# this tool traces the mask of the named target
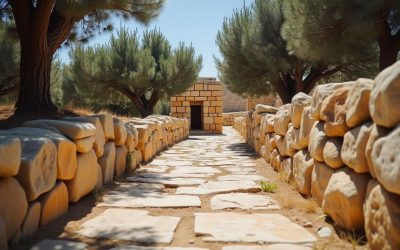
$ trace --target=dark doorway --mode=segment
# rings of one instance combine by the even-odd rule
[[[192,105],[190,106],[191,110],[191,130],[202,130],[202,106],[200,105]]]

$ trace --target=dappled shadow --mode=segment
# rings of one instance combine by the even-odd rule
[[[227,146],[227,149],[231,150],[229,151],[234,151],[237,155],[242,156],[248,156],[251,158],[256,159],[257,157],[255,152],[248,144],[244,143],[232,143]]]

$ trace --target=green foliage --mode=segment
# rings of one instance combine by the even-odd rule
[[[18,40],[9,32],[9,28],[11,24],[5,23],[0,23],[0,85],[0,97],[4,98],[4,96],[9,95],[14,95],[14,99],[16,93],[19,80],[19,47]]]
[[[277,192],[278,186],[277,188],[277,184],[266,181],[262,181],[260,182],[262,191],[265,192],[273,193]]]

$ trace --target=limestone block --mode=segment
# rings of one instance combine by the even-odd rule
[[[112,115],[104,113],[102,114],[97,114],[90,117],[94,117],[98,118],[102,126],[104,134],[106,140],[113,140],[114,138],[114,132],[113,119]]]
[[[98,179],[97,172],[98,174],[97,158],[95,153],[93,149],[87,153],[78,153],[78,166],[74,178],[71,180],[66,182],[66,184],[68,191],[69,202],[75,203],[79,201],[83,197],[89,193],[95,188]]]
[[[323,210],[341,227],[347,230],[361,231],[364,227],[363,204],[365,197],[367,187],[370,177],[368,174],[358,174],[348,168],[341,168],[343,169],[336,170],[331,177],[324,193],[324,199],[322,205]]]
[[[279,153],[277,149],[274,149],[270,154],[270,163],[274,170],[277,170],[279,166],[280,162],[279,161],[279,157],[280,157]]]
[[[310,132],[312,127],[316,121],[312,116],[311,109],[311,107],[305,107],[303,110],[300,127],[299,134],[299,145],[303,146],[301,147],[306,149],[309,143],[309,138]]]
[[[388,135],[381,138],[377,140],[373,146],[372,155],[371,155],[373,171],[376,177],[380,183],[384,186],[386,190],[393,193],[400,194],[400,156],[399,152],[400,146],[400,124],[396,128],[391,131]]]
[[[0,136],[0,177],[4,178],[5,177],[9,177],[13,176],[17,174],[19,170],[21,159],[21,153],[22,149],[21,146],[21,142],[18,138],[14,138],[10,137]]]
[[[151,160],[154,155],[152,144],[153,143],[150,142],[146,143],[144,149],[140,152],[142,152],[142,158],[144,162],[147,162]]]
[[[312,172],[311,183],[311,193],[312,197],[316,200],[321,207],[324,199],[324,193],[329,181],[335,170],[326,165],[325,163],[313,161],[315,162]]]
[[[124,122],[121,120],[117,118],[115,118],[113,119],[114,129],[114,134],[115,138],[114,140],[115,146],[119,146],[124,145],[127,138],[127,134]]]
[[[270,154],[267,150],[265,145],[262,145],[261,148],[261,153],[260,153],[262,157],[267,161],[265,162],[269,162],[270,160]]]
[[[304,108],[310,106],[311,104],[312,97],[302,92],[298,92],[295,96],[294,95],[291,101],[291,115],[290,113],[292,123],[295,128],[300,128],[302,115],[303,111]]]
[[[281,171],[283,176],[283,180],[287,182],[288,182],[293,179],[292,168],[293,167],[292,162],[292,158],[289,157],[284,159],[281,162]]]
[[[76,151],[80,153],[86,153],[93,149],[96,138],[95,136],[90,136],[88,137],[75,140],[74,141],[76,145]]]
[[[300,193],[304,195],[310,196],[311,194],[311,185],[312,173],[314,165],[314,160],[306,149],[302,149],[304,150],[299,151],[294,155],[293,160],[293,177],[297,187]]]
[[[400,123],[400,97],[400,62],[398,62],[379,73],[375,80],[375,85],[372,90],[370,96],[369,104],[369,108],[373,121],[378,125],[386,127],[393,127]]]
[[[336,90],[322,102],[320,114],[320,119],[325,121],[324,128],[326,135],[331,137],[342,136],[346,133],[345,132],[349,130],[349,128],[346,123],[346,108],[345,104],[349,91],[351,87],[343,87]]]
[[[283,110],[279,110],[274,117],[274,129],[275,133],[276,133],[283,136],[286,134],[290,120],[290,110],[286,109],[281,109]]]
[[[277,108],[272,106],[261,104],[257,104],[255,107],[255,113],[259,114],[260,113],[266,113],[275,114],[278,110]]]
[[[116,153],[115,146],[113,142],[107,142],[105,145],[104,149],[104,153],[102,157],[97,159],[99,164],[100,164],[102,171],[103,183],[105,184],[110,182],[113,180],[115,165],[115,159]]]
[[[297,151],[293,146],[295,139],[295,134],[294,127],[290,124],[289,124],[287,133],[286,134],[284,138],[284,146],[286,149],[285,151],[288,156],[293,157],[293,156]]]
[[[126,131],[127,133],[127,137],[125,142],[125,146],[127,147],[128,152],[132,152],[134,151],[138,141],[138,133],[136,129],[132,124],[126,123],[125,124]]]
[[[369,138],[366,145],[365,151],[365,155],[370,174],[375,178],[376,178],[374,171],[372,160],[372,154],[373,146],[378,139],[386,135],[390,132],[390,130],[384,127],[379,126],[375,124],[373,124],[371,128],[371,130]]]
[[[28,205],[25,195],[24,191],[16,179],[9,177],[0,179],[0,220],[3,219],[5,226],[6,240],[8,240],[19,230],[24,218],[27,211]]]
[[[287,150],[284,138],[286,137],[276,134],[275,135],[275,140],[276,146],[278,150],[280,155],[284,156],[288,156]]]
[[[317,121],[319,122],[315,122],[310,132],[308,149],[312,157],[316,160],[322,162],[323,160],[323,150],[325,146],[325,145],[329,139],[326,135],[324,131],[324,122],[323,122]]]
[[[75,122],[71,121],[61,120],[48,120],[44,119],[42,120],[35,120],[29,121],[24,123],[23,126],[27,127],[46,128],[44,129],[52,128],[57,130],[64,135],[74,140],[83,138],[95,135],[96,129],[94,125],[90,123]]]
[[[100,164],[97,163],[97,180],[95,189],[97,190],[101,190],[103,187],[103,181],[102,170]]]
[[[142,154],[140,150],[136,150],[135,152],[136,156],[135,159],[136,157],[136,165],[139,165],[143,160],[143,158]]]
[[[96,153],[97,158],[102,156],[104,152],[105,136],[104,132],[103,127],[98,117],[88,116],[84,116],[86,117],[65,117],[64,119],[66,120],[90,123],[94,125],[96,129],[95,137],[95,141],[93,147]]]
[[[6,233],[6,225],[4,220],[0,217],[0,249],[7,250],[8,248],[8,241]]]
[[[57,170],[57,179],[67,180],[72,178],[75,172],[77,163],[76,158],[76,145],[70,140],[66,137],[59,133],[54,132],[46,129],[32,128],[21,127],[17,127],[3,132],[20,138],[23,143],[27,138],[37,138],[34,140],[40,140],[44,138],[50,139],[55,145],[57,150],[56,156],[57,164],[56,162]]]
[[[300,130],[299,128],[295,128],[293,127],[291,132],[288,134],[290,134],[292,143],[291,146],[293,149],[300,150],[304,148],[307,148],[308,145],[300,141]],[[288,131],[289,133],[289,130]]]
[[[39,200],[42,208],[40,222],[40,226],[43,226],[67,212],[68,208],[68,193],[67,188],[63,181],[58,181],[52,190],[48,192],[41,196]]]
[[[267,133],[266,136],[266,140],[265,142],[266,148],[268,152],[272,152],[272,150],[277,148],[275,140],[274,133]]]
[[[359,78],[356,82],[351,88],[348,94],[348,97],[345,104],[346,114],[346,124],[351,128],[355,127],[371,119],[369,108],[368,103],[369,105],[370,94],[375,81],[369,79]]]
[[[126,168],[125,172],[129,174],[130,174],[134,173],[137,166],[136,153],[136,151],[132,151],[134,152],[127,152],[126,163]]]
[[[400,196],[386,191],[375,179],[372,179],[368,185],[366,197],[364,204],[364,209],[365,231],[369,247],[372,249],[400,249]]]
[[[343,141],[344,140],[340,137],[336,137],[328,140],[325,145],[323,151],[323,159],[326,164],[332,168],[336,169],[341,167],[344,165],[342,160],[341,157],[341,153]]]
[[[369,172],[369,170],[365,154],[366,148],[367,143],[369,138],[372,127],[372,123],[368,122],[353,129],[346,133],[343,139],[343,144],[341,153],[341,157],[344,164],[351,168],[358,173],[365,173]]]
[[[116,147],[116,153],[115,164],[115,168],[114,175],[118,177],[122,176],[125,172],[126,166],[127,152],[128,154],[127,148],[124,146],[120,146]]]
[[[31,235],[38,229],[40,220],[41,210],[41,206],[40,202],[35,201],[29,205],[24,221],[21,227],[21,238],[25,238]]]

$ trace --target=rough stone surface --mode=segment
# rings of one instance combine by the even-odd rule
[[[174,174],[208,174],[212,175],[220,173],[221,171],[215,168],[211,167],[177,167],[169,173]]]
[[[365,232],[368,240],[368,244],[371,249],[400,249],[400,196],[386,191],[377,181],[373,179],[368,183],[367,193],[364,205]]]
[[[243,180],[256,181],[266,180],[268,179],[260,175],[242,174],[228,174],[230,175],[221,176],[216,179],[219,181],[239,181]]]
[[[286,148],[286,152],[288,156],[293,157],[293,156],[297,151],[297,149],[292,146],[295,144],[296,137],[294,128],[290,123],[286,134],[284,138],[284,147]]]
[[[323,151],[323,159],[326,164],[331,167],[335,169],[339,168],[343,166],[343,162],[341,158],[341,153],[343,141],[343,139],[339,137],[335,137],[328,140],[325,145]]]
[[[195,231],[196,235],[208,235],[202,239],[205,241],[236,242],[247,242],[249,243],[262,241],[268,243],[298,243],[313,242],[317,239],[302,227],[291,222],[285,217],[279,214],[242,214],[227,212],[222,213],[195,213]]]
[[[261,191],[260,186],[253,181],[209,181],[197,187],[179,187],[176,192],[178,194],[194,194],[203,195],[217,193],[241,192],[257,192]]]
[[[341,157],[344,164],[351,168],[358,173],[365,173],[369,172],[369,170],[365,152],[366,152],[366,147],[370,134],[372,127],[370,121],[349,131],[345,135],[343,139],[343,143],[341,153]]]
[[[302,92],[298,92],[295,96],[294,95],[291,101],[291,121],[294,127],[296,128],[300,128],[302,115],[304,108],[311,105],[311,103],[312,97]]]
[[[91,117],[97,117],[99,120],[102,126],[104,134],[106,140],[112,140],[115,138],[114,135],[113,117],[109,114],[105,114],[98,114]]]
[[[62,240],[55,240],[45,239],[32,247],[30,250],[84,250],[88,249],[88,245],[84,243]]]
[[[275,114],[278,110],[277,108],[272,106],[261,104],[257,104],[255,108],[255,111],[257,114],[262,113],[268,113]]]
[[[303,110],[302,116],[301,118],[301,122],[300,126],[298,143],[303,147],[301,148],[307,148],[309,142],[309,138],[310,132],[316,120],[312,117],[312,114],[311,107],[305,107]]]
[[[366,174],[358,174],[348,168],[342,168],[334,172],[331,177],[324,193],[324,199],[322,205],[323,210],[341,227],[347,230],[353,230],[358,231],[363,229],[364,225],[363,207],[367,186],[370,179],[370,176]]]
[[[116,148],[115,167],[114,175],[118,177],[122,176],[125,173],[127,161],[126,162],[128,150],[127,149],[125,146],[117,146]]]
[[[86,153],[93,149],[93,148],[96,138],[95,136],[90,136],[83,138],[74,140],[74,141],[76,145],[76,151],[82,153]]]
[[[92,219],[87,221],[81,225],[81,229],[77,232],[84,236],[94,238],[105,238],[115,240],[126,240],[144,243],[171,243],[173,238],[173,234],[180,220],[180,217],[160,216],[152,216],[148,215],[149,212],[141,210],[123,209],[106,209],[103,213]]]
[[[18,181],[11,177],[0,179],[0,221],[3,217],[5,228],[6,240],[11,238],[20,228],[25,216],[28,206],[24,191],[20,185],[19,185]]]
[[[323,204],[325,190],[335,170],[326,165],[326,164],[318,162],[315,162],[315,164],[312,172],[311,183],[311,193],[312,197],[316,200],[319,205],[322,206],[322,202]]]
[[[374,123],[371,128],[370,136],[369,137],[366,146],[365,151],[365,155],[369,171],[371,175],[375,178],[376,178],[376,176],[374,170],[372,159],[372,154],[373,146],[378,139],[386,135],[390,132],[390,130],[384,127],[378,126]]]
[[[43,226],[67,212],[68,208],[68,193],[66,185],[62,181],[58,181],[52,190],[41,196],[39,200],[42,208],[40,221],[40,225]]]
[[[311,195],[311,181],[312,173],[314,165],[314,160],[311,156],[307,150],[301,150],[296,153],[293,158],[293,177],[296,183],[296,185],[300,193],[307,196]]]
[[[198,178],[191,178],[173,177],[169,177],[171,176],[161,174],[159,175],[154,174],[152,178],[147,178],[146,176],[142,177],[140,175],[126,178],[128,181],[137,182],[149,183],[162,184],[166,186],[171,187],[189,186],[198,185],[202,184],[206,182],[204,179]]]
[[[310,136],[309,140],[308,149],[312,157],[316,160],[322,162],[323,160],[323,150],[325,146],[329,139],[329,137],[325,135],[324,128],[324,123],[322,122],[315,122],[310,132]]]
[[[40,202],[34,202],[30,204],[29,205],[25,218],[21,227],[21,238],[25,238],[31,235],[38,229],[40,220],[41,210],[41,206]]]
[[[0,136],[0,177],[4,178],[5,177],[9,177],[13,176],[17,174],[19,170],[21,159],[21,142],[18,138],[14,138],[10,137]]]
[[[287,182],[288,182],[293,179],[292,168],[292,158],[290,157],[283,159],[281,163],[281,172],[283,176],[283,180]]]
[[[348,94],[348,97],[345,104],[346,114],[346,124],[351,128],[355,127],[371,119],[368,103],[369,105],[370,94],[375,81],[369,79],[359,78],[356,82],[351,88]]]
[[[205,248],[187,247],[147,247],[139,246],[130,245],[126,246],[123,246],[110,249],[113,250],[209,250]]]
[[[103,187],[103,181],[102,170],[100,164],[97,163],[97,177],[96,188],[95,186],[96,190],[101,190]]]
[[[380,183],[384,186],[386,190],[393,193],[400,194],[400,156],[399,152],[400,144],[400,124],[386,136],[381,138],[377,140],[373,146],[372,155],[371,154],[372,161],[373,171],[376,177]]]
[[[284,136],[286,134],[290,120],[290,111],[287,109],[281,109],[283,110],[279,110],[274,117],[274,130],[276,134]]]
[[[143,150],[142,151],[142,158],[144,162],[149,162],[152,158],[154,156],[154,152],[152,143],[151,141],[147,143],[146,143]]]
[[[83,197],[92,191],[95,187],[97,183],[98,179],[98,167],[96,155],[93,149],[89,152],[84,154],[80,153],[78,155],[78,166],[74,177],[71,181],[66,181],[66,183],[68,190],[69,201],[74,203],[79,201]]]
[[[250,210],[276,209],[280,209],[279,205],[269,197],[264,195],[258,195],[243,193],[230,193],[228,194],[223,194],[217,195],[211,198],[211,209],[216,210],[236,208]]]
[[[104,153],[102,157],[98,158],[98,162],[101,167],[102,171],[103,183],[105,184],[110,182],[113,180],[115,164],[115,159],[116,153],[115,146],[113,142],[107,142],[105,145],[104,149]]]
[[[120,146],[125,144],[127,137],[127,133],[125,125],[123,121],[117,118],[114,118],[113,121],[114,130],[114,134],[115,138],[114,137],[114,142],[116,146]]]
[[[125,143],[126,148],[127,146],[128,152],[134,152],[138,141],[138,133],[136,129],[132,124],[126,123],[125,124],[126,131],[127,133],[127,137]]]
[[[400,109],[397,107],[400,107],[400,62],[398,62],[379,73],[375,80],[375,85],[372,90],[370,96],[369,104],[369,108],[373,121],[378,125],[386,127],[393,127],[400,123]]]
[[[221,249],[224,250],[286,250],[284,249],[291,250],[309,250],[313,249],[307,246],[303,246],[298,244],[269,244],[271,245],[259,246],[250,246],[246,245],[240,246],[225,246]]]

